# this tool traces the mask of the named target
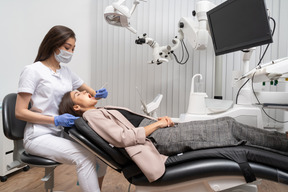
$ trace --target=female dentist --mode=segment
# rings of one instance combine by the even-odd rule
[[[64,93],[77,89],[81,91],[85,90],[98,99],[107,97],[108,93],[106,89],[94,90],[83,82],[83,80],[74,73],[66,66],[61,64],[70,62],[75,48],[76,37],[74,32],[70,29],[64,26],[54,26],[49,31],[44,38],[39,48],[37,56],[34,63],[25,67],[20,76],[16,104],[15,112],[18,119],[26,121],[27,123],[24,133],[24,149],[30,154],[51,159],[60,163],[65,164],[76,165],[78,179],[81,189],[85,192],[100,191],[100,190],[107,166],[93,154],[79,144],[71,140],[63,130],[62,126],[71,127],[77,118],[68,114],[58,115],[58,106]],[[28,108],[30,102],[32,108]]]

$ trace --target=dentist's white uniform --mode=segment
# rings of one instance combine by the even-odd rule
[[[98,177],[101,177],[105,175],[107,166],[93,154],[79,144],[69,139],[63,131],[61,126],[56,127],[54,124],[36,124],[28,122],[24,132],[24,145],[25,149],[29,154],[36,155],[51,159],[64,164],[75,164],[77,169],[79,183],[83,191],[91,192],[100,191],[98,184]],[[18,93],[23,92],[32,94],[31,99],[31,110],[48,116],[58,116],[58,106],[62,97],[66,92],[74,90],[80,87],[84,82],[66,66],[62,65],[60,69],[55,72],[40,62],[36,62],[36,63],[26,66],[20,76],[18,89]]]

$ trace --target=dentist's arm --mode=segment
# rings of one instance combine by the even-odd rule
[[[93,96],[97,95],[96,94],[96,91],[92,88],[86,84],[84,83],[76,90],[83,91],[85,90]]]
[[[106,98],[108,95],[108,91],[104,88],[100,88],[102,89],[96,90],[96,91],[86,84],[85,83],[81,85],[78,89],[80,91],[86,90],[89,93],[98,100],[102,98]]]
[[[74,121],[79,117],[74,117],[73,115],[67,114],[63,114],[58,116],[52,117],[54,116],[46,116],[36,112],[30,111],[28,108],[30,100],[32,95],[29,93],[18,93],[17,96],[16,104],[15,109],[15,114],[16,118],[27,122],[41,124],[54,124],[57,126],[61,126],[70,127],[74,125]]]
[[[28,93],[18,93],[17,96],[16,104],[15,109],[15,114],[16,118],[21,120],[33,123],[44,124],[54,124],[54,117],[50,116],[46,116],[39,113],[34,112],[29,110],[28,107],[32,94]]]

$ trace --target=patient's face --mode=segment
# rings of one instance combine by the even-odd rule
[[[80,91],[82,92],[76,91],[71,91],[70,94],[72,100],[75,105],[77,105],[81,106],[81,107],[86,109],[87,107],[87,109],[92,108],[97,104],[97,100],[87,92],[85,91]]]

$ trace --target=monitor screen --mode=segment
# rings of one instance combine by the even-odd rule
[[[219,5],[207,12],[208,22],[215,52],[216,55],[219,55],[236,51],[246,49],[265,44],[272,43],[272,38],[270,26],[266,8],[264,0],[227,0],[227,1]]]

